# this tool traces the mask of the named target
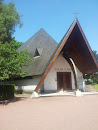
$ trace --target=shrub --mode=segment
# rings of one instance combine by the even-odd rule
[[[0,85],[0,100],[6,100],[14,97],[15,85],[13,84],[9,84],[11,85]]]
[[[92,84],[94,82],[90,79],[86,79],[85,82],[86,85]]]

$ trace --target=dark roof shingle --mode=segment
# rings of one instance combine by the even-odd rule
[[[55,51],[58,44],[57,43],[44,29],[41,29],[35,34],[26,42],[19,48],[18,49],[17,51],[21,51],[26,49],[29,50],[30,56],[33,60],[33,63],[28,62],[28,66],[23,67],[23,70],[27,72],[28,72],[27,76],[39,75],[43,74],[48,65],[50,60],[53,55],[53,54]],[[35,57],[34,59],[34,57],[36,50],[37,48],[37,50],[40,55],[39,57]]]

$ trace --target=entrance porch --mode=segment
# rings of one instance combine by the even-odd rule
[[[44,81],[44,93],[52,93],[61,91],[65,91],[69,90],[70,91],[74,91],[75,89],[75,82],[73,73],[71,68],[69,64],[66,59],[61,55],[63,54],[59,55],[51,69],[48,74]],[[83,91],[84,87],[83,80],[83,75],[77,67],[76,66],[77,72],[77,79],[79,90]]]

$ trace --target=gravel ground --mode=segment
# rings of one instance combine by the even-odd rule
[[[34,99],[29,99],[29,97],[27,96],[22,96],[17,97],[13,100],[7,101],[2,104],[2,102],[0,102],[0,130],[98,130],[98,95],[87,95],[89,96],[77,97],[66,96],[50,97],[46,97]]]

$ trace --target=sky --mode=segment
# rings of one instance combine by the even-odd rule
[[[40,29],[42,28],[55,40],[59,43],[62,38],[67,31],[70,26],[74,20],[75,18],[74,12],[80,13],[77,16],[78,20],[89,43],[92,49],[92,50],[96,50],[98,53],[98,0],[13,0],[13,1],[15,4],[15,6],[20,15],[24,15],[21,18],[22,23],[23,21],[23,25],[21,28],[17,27],[16,26],[16,31],[13,36],[14,36],[17,41],[21,42],[25,42],[32,36]],[[6,3],[12,2],[12,0],[4,0],[4,3],[8,4]]]

